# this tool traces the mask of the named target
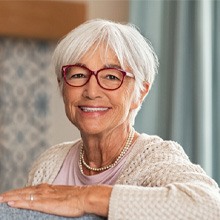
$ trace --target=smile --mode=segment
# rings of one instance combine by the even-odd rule
[[[106,107],[105,108],[99,107],[80,107],[81,110],[85,112],[92,112],[105,111],[109,109]]]

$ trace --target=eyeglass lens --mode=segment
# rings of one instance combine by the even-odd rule
[[[120,87],[123,81],[124,76],[122,72],[121,71],[114,68],[106,68],[108,69],[104,69],[97,72],[96,77],[100,86],[106,89],[116,89]],[[87,68],[76,66],[70,66],[65,69],[65,79],[69,85],[75,86],[77,87],[85,85],[89,80],[92,74]]]

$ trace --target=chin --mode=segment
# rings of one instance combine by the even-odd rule
[[[99,126],[85,126],[87,127],[83,126],[85,127],[78,128],[82,134],[83,133],[92,135],[100,133],[105,129],[103,129]]]

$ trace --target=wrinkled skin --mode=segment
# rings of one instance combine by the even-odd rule
[[[70,217],[76,217],[81,216],[87,213],[92,213],[93,207],[93,202],[101,193],[103,196],[102,201],[106,200],[107,204],[103,203],[104,206],[100,205],[98,206],[95,214],[103,216],[107,216],[108,210],[108,200],[110,196],[111,191],[111,187],[107,186],[99,186],[101,187],[93,186],[62,186],[56,185],[40,184],[40,185],[22,188],[23,189],[18,189],[7,192],[0,195],[0,202],[6,202],[12,207],[20,208],[24,209],[28,209],[61,216]],[[33,195],[33,201],[30,200],[30,195]],[[105,192],[103,195],[101,191]]]

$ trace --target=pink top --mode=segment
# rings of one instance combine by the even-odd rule
[[[80,145],[77,146],[72,148],[69,152],[63,164],[61,169],[58,174],[53,183],[55,185],[91,185],[104,184],[111,185],[115,184],[116,181],[122,169],[128,155],[132,147],[133,146],[130,147],[128,151],[115,167],[113,167],[107,170],[95,175],[88,176],[81,173],[79,166]]]

